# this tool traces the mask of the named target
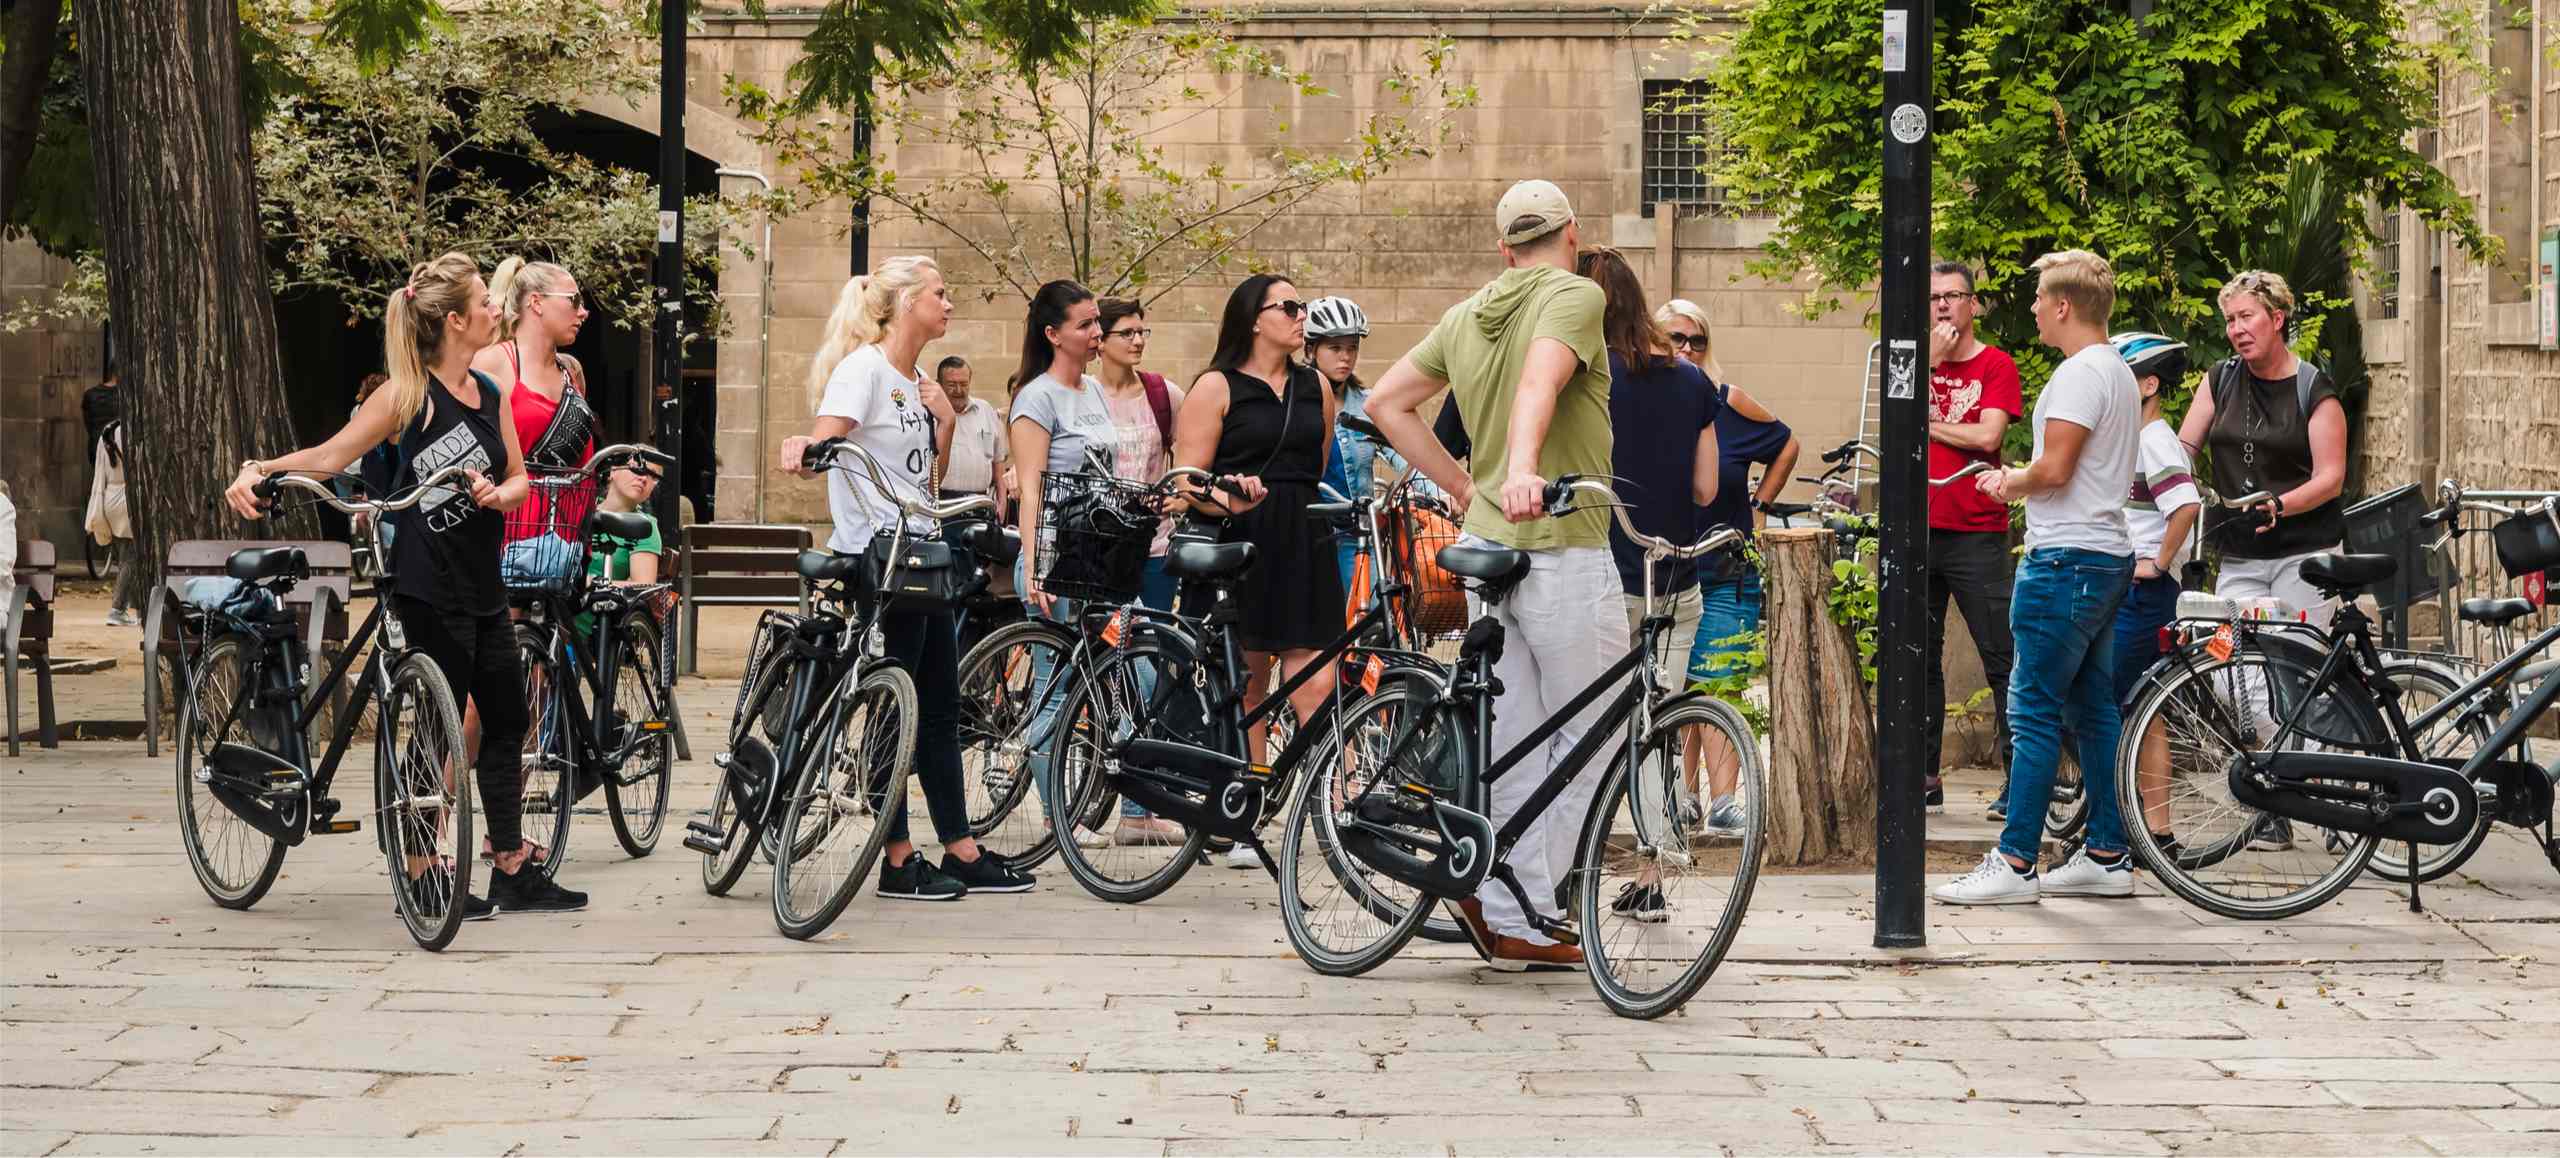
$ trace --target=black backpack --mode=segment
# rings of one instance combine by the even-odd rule
[[[2242,359],[2235,355],[2215,365],[2207,377],[2217,411],[2224,407],[2227,387],[2245,368]],[[2314,386],[2321,371],[2319,367],[2307,359],[2298,358],[2295,379],[2298,411],[2308,420]]]

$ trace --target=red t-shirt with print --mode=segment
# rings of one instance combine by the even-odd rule
[[[2013,359],[2001,350],[1987,345],[1967,360],[1939,364],[1932,368],[1930,386],[1930,421],[1973,424],[1984,409],[1996,409],[2016,420],[2023,411],[2020,377]],[[2010,522],[2008,505],[1981,493],[1972,477],[1957,483],[1931,489],[1929,524],[1935,530],[1975,532],[2007,531]],[[1942,479],[1976,460],[2000,465],[1999,454],[1966,451],[1933,439],[1929,444],[1929,476]]]

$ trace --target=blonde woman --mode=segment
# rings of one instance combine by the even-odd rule
[[[483,348],[472,360],[472,369],[507,386],[507,417],[529,468],[549,473],[579,469],[592,452],[598,420],[586,399],[582,366],[563,348],[574,342],[588,314],[577,281],[560,265],[509,257],[491,275],[490,288],[507,339]],[[568,537],[593,505],[593,494],[575,489],[558,494],[556,505],[545,495],[508,520],[504,538],[510,544],[551,530]]]
[[[807,478],[801,462],[811,443],[840,437],[870,453],[902,499],[933,502],[934,462],[948,450],[956,418],[945,392],[926,378],[918,364],[923,349],[946,334],[952,300],[936,263],[926,256],[888,258],[874,274],[855,277],[840,291],[808,382],[821,399],[810,434],[785,439],[777,465]],[[956,902],[972,893],[1028,893],[1036,880],[980,847],[970,829],[959,735],[958,648],[953,614],[945,611],[889,611],[879,622],[887,653],[908,669],[916,684],[918,711],[915,770],[944,853],[939,869],[919,853],[910,838],[905,800],[898,801],[887,822],[887,841],[876,892],[885,899]],[[861,554],[903,514],[865,478],[858,481],[839,470],[828,472],[828,499],[834,527],[827,547],[838,554]]]
[[[224,496],[232,509],[248,520],[263,516],[253,489],[270,474],[286,471],[338,473],[372,447],[397,439],[403,464],[398,485],[406,486],[451,464],[467,467],[468,490],[441,488],[398,517],[388,566],[394,606],[408,639],[436,664],[458,701],[479,702],[485,735],[475,760],[495,868],[487,900],[466,898],[466,917],[479,920],[500,911],[561,912],[583,909],[587,896],[561,888],[531,865],[521,831],[521,740],[527,724],[525,683],[498,566],[504,513],[523,505],[529,492],[522,454],[499,383],[470,368],[472,357],[496,338],[499,312],[473,258],[451,253],[419,265],[385,303],[384,348],[388,382],[365,400],[346,426],[322,444],[269,460],[246,462]]]

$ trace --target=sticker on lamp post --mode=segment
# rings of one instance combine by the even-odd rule
[[[1893,339],[1890,344],[1887,366],[1886,396],[1890,399],[1901,400],[1915,398],[1919,356],[1916,341],[1909,339]]]
[[[1890,115],[1889,126],[1892,137],[1897,141],[1906,145],[1916,144],[1926,136],[1928,129],[1927,113],[1915,103],[1905,103],[1895,108]]]

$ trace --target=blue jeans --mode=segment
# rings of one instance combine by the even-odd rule
[[[1760,579],[1756,572],[1747,572],[1735,578],[1703,582],[1700,587],[1701,609],[1691,654],[1688,679],[1692,684],[1737,672],[1740,659],[1749,649],[1742,645],[1719,645],[1717,641],[1758,630],[1762,620],[1763,596]]]
[[[1031,696],[1038,705],[1026,736],[1029,768],[1035,778],[1035,791],[1041,791],[1039,778],[1049,765],[1051,736],[1065,695],[1053,666],[1045,652],[1035,655]],[[1167,572],[1165,556],[1154,556],[1147,560],[1139,602],[1150,609],[1170,611],[1178,584]],[[1025,599],[1025,608],[1032,616],[1072,625],[1078,621],[1079,602],[1055,597],[1051,614],[1043,616],[1038,607]],[[1030,556],[1025,554],[1017,558],[1015,578],[1017,591],[1024,588]],[[1122,817],[1144,817],[1151,814],[1124,796],[1120,806]],[[1141,695],[1152,694],[1151,671],[1141,670]]]
[[[2115,762],[2121,723],[2115,692],[2115,615],[2127,592],[2133,567],[2132,558],[2073,548],[2043,548],[2030,551],[2017,567],[2010,622],[2016,647],[2009,697],[2013,749],[2008,789],[2008,818],[2000,842],[2001,851],[2032,866],[2038,858],[2066,723],[2076,739],[2085,797],[2091,802],[2086,846],[2102,854],[2126,850],[2114,782]]]
[[[2181,588],[2175,578],[2166,575],[2133,582],[2115,618],[2114,690],[2120,711],[2127,705],[2135,684],[2162,654],[2158,632],[2173,620]]]
[[[1173,608],[1179,583],[1167,572],[1167,557],[1162,554],[1149,557],[1143,572],[1139,602],[1149,609],[1170,612]]]

